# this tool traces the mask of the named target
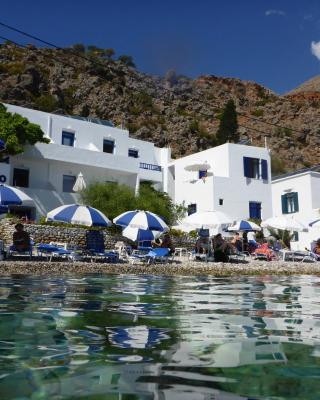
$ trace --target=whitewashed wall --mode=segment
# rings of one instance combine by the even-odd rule
[[[300,174],[282,178],[272,181],[272,193],[273,215],[276,216],[282,215],[282,211],[281,196],[286,193],[291,192],[298,192],[299,212],[286,215],[294,215],[295,218],[307,225],[314,220],[320,217],[320,173],[308,171]],[[306,248],[310,249],[311,243],[320,237],[320,230],[315,228],[309,228],[309,232],[299,232],[299,241],[291,243],[292,249],[303,250]]]

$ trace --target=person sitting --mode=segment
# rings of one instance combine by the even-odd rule
[[[229,258],[228,255],[229,247],[230,245],[223,238],[220,232],[218,234],[214,236],[213,241],[214,257],[215,261],[220,262],[228,262]]]
[[[31,246],[30,241],[30,237],[28,232],[24,231],[23,223],[19,223],[14,226],[16,230],[13,234],[13,245],[15,250],[19,252],[29,251]]]
[[[320,256],[320,240],[319,238],[316,242],[315,246],[312,251],[312,252],[318,256]]]
[[[168,248],[169,249],[169,253],[170,255],[174,254],[175,250],[170,234],[168,232],[164,234],[160,247],[164,248]]]
[[[236,232],[232,240],[231,239],[231,243],[236,249],[236,250],[240,252],[243,251],[243,246],[242,241],[238,232]]]
[[[196,254],[204,254],[208,253],[209,246],[208,241],[208,239],[204,237],[199,237],[196,242],[195,246],[195,250]]]
[[[256,235],[254,231],[249,231],[247,235],[248,241],[249,249],[251,248],[256,249],[258,246],[258,244],[256,240]]]

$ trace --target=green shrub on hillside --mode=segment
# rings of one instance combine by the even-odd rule
[[[37,109],[38,109],[45,112],[52,112],[56,110],[60,107],[59,101],[52,95],[48,94],[44,94],[34,99],[34,103]]]
[[[264,112],[264,110],[262,109],[257,109],[252,111],[251,110],[251,115],[258,117],[259,117],[263,116]]]

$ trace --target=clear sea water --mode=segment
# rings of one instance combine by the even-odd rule
[[[133,400],[137,399],[172,400],[309,399],[320,399],[320,278],[313,276],[275,277],[177,277],[122,275],[89,275],[81,277],[16,276],[0,277],[0,399],[46,399]]]

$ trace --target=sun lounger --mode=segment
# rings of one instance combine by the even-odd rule
[[[170,249],[166,248],[154,248],[154,249],[147,251],[149,252],[139,253],[135,252],[131,255],[128,258],[130,263],[133,264],[140,261],[141,262],[145,263],[150,264],[157,262],[168,262],[171,258],[171,262],[173,260],[173,256],[171,256],[170,257]]]
[[[13,245],[10,246],[8,250],[8,257],[10,257],[14,255],[26,255],[32,258],[33,251],[33,247],[34,243],[31,239],[30,242],[30,246],[28,249],[24,250],[19,250]]]

